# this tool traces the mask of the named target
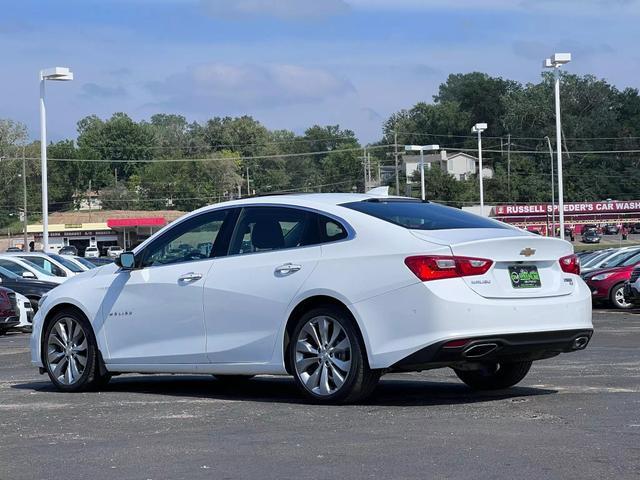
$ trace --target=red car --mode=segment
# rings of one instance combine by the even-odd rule
[[[0,334],[2,334],[19,323],[19,311],[17,305],[15,292],[6,288],[0,287]]]
[[[638,263],[635,262],[631,264],[599,270],[587,273],[583,277],[592,292],[592,298],[594,303],[610,303],[614,308],[625,309],[629,309],[632,305],[624,300],[624,283],[629,280],[633,269]]]

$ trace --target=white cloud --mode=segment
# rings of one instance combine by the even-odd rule
[[[272,17],[286,20],[301,19],[324,18],[349,12],[350,6],[343,0],[199,0],[206,13],[214,17],[230,18],[257,17]]]
[[[342,96],[356,90],[348,80],[323,69],[283,64],[261,65],[239,65],[215,63],[196,66],[184,72],[173,75],[163,81],[147,83],[147,88],[153,95],[159,105],[183,108],[190,111],[200,111],[211,108],[232,110],[260,107],[276,107],[297,104],[321,102],[325,99]]]

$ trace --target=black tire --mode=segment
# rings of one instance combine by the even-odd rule
[[[349,313],[340,308],[333,305],[327,305],[311,309],[300,316],[292,333],[287,353],[292,372],[297,386],[306,397],[317,403],[328,404],[341,404],[358,402],[369,396],[375,388],[381,375],[381,370],[371,370],[369,366],[363,341],[355,326],[355,322]],[[328,317],[339,324],[349,340],[350,346],[350,368],[344,379],[344,383],[331,394],[320,395],[310,390],[301,379],[296,364],[296,346],[298,338],[306,323],[318,317]]]
[[[109,382],[111,375],[107,373],[101,374],[100,356],[97,345],[94,333],[87,319],[81,313],[74,309],[68,309],[57,313],[47,324],[43,338],[42,345],[42,355],[43,363],[51,381],[58,390],[66,392],[78,392],[98,389]],[[71,319],[82,329],[82,333],[86,341],[86,355],[85,366],[82,372],[77,379],[72,383],[63,383],[54,373],[55,366],[51,363],[48,353],[49,340],[57,323],[66,318]]]
[[[617,309],[623,309],[621,310],[629,309],[633,307],[633,305],[627,302],[624,298],[624,283],[620,283],[611,288],[609,296],[609,301],[612,306]],[[618,295],[622,295],[621,300],[623,302],[619,302]]]
[[[475,390],[497,390],[511,387],[515,385],[525,378],[531,367],[532,361],[522,361],[524,362],[503,363],[487,364],[485,369],[477,370],[463,370],[453,369],[460,380]]]

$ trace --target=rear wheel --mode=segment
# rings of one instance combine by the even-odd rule
[[[532,365],[532,361],[522,361],[524,362],[486,364],[482,369],[476,370],[462,370],[454,369],[457,377],[470,387],[477,390],[492,390],[508,388],[517,384],[527,375]]]
[[[302,392],[308,397],[319,403],[349,403],[364,399],[373,391],[380,377],[380,372],[369,368],[363,343],[350,315],[339,308],[330,305],[323,307],[315,308],[305,313],[300,317],[291,337],[289,348],[289,360],[296,383]]]
[[[624,295],[624,284],[618,284],[611,289],[610,296],[610,302],[613,307],[620,309],[628,309],[632,307],[632,304],[626,301]]]
[[[109,374],[100,375],[100,359],[96,341],[89,323],[84,316],[73,310],[66,310],[57,314],[48,324],[45,332],[43,346],[43,361],[48,374],[52,382],[59,390],[72,392],[77,391],[85,391],[103,386],[111,379]]]

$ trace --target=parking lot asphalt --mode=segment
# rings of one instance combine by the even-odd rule
[[[371,399],[361,405],[319,406],[303,402],[290,378],[260,376],[241,387],[226,386],[212,377],[156,375],[148,376],[131,375],[116,377],[104,391],[78,394],[59,393],[28,362],[28,334],[11,334],[0,338],[0,480],[61,478],[70,479],[215,479],[248,478],[264,479],[373,478],[550,478],[640,478],[640,313],[621,313],[601,310],[594,312],[595,336],[587,350],[535,363],[529,376],[516,388],[490,393],[473,393],[448,370],[385,376]]]

